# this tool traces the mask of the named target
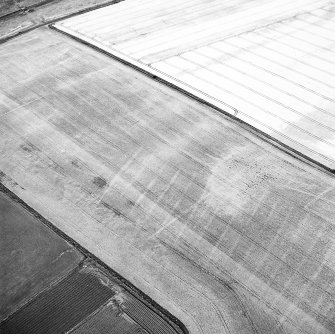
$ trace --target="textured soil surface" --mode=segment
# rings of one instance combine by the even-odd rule
[[[329,334],[335,331],[335,279],[334,178],[313,166],[291,157],[222,115],[85,46],[45,27],[6,42],[1,46],[0,85],[2,104],[0,108],[0,167],[4,184],[59,228],[101,259],[183,322],[191,333],[283,334],[288,333]]]
[[[56,0],[2,0],[0,4],[0,17],[7,15],[12,14],[18,11],[20,11],[26,8],[31,7],[40,6],[38,5],[49,3]]]

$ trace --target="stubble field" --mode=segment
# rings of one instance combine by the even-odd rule
[[[335,194],[333,177],[282,152],[222,115],[81,44],[46,28],[41,28],[2,45],[0,57],[0,168],[4,184],[54,224],[101,259],[181,320],[192,333],[311,333],[334,333],[334,206]]]

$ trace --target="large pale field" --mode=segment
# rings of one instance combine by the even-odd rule
[[[278,149],[220,113],[202,105],[114,60],[86,46],[47,28],[41,28],[0,45],[0,161],[1,181],[16,194],[68,235],[97,256],[183,322],[191,333],[218,334],[282,334],[286,333],[329,334],[335,332],[335,281],[334,176],[327,173]]]

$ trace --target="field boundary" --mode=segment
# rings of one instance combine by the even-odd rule
[[[172,88],[203,104],[208,106],[236,122],[245,129],[261,138],[273,146],[294,158],[298,159],[301,161],[319,169],[331,175],[335,175],[335,170],[312,158],[299,151],[268,134],[250,124],[236,116],[240,111],[234,107],[207,94],[189,85],[184,83],[177,79],[134,59],[115,50],[101,43],[65,27],[57,25],[57,23],[53,23],[48,25],[51,29],[61,33],[110,57],[126,65],[131,67],[147,76]]]

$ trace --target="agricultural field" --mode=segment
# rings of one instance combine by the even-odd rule
[[[333,166],[332,107],[334,102],[333,31],[334,1],[314,0],[292,2],[232,1],[174,0],[170,2],[146,0],[142,2],[86,0],[81,2],[61,0],[44,4],[0,20],[0,229],[1,260],[0,332],[20,334],[65,332],[82,333],[299,334],[330,334],[335,332],[335,198]],[[295,124],[313,137],[294,137],[296,133],[280,125],[299,144],[291,151],[238,119],[242,98],[245,113],[258,103],[268,113],[293,117]],[[221,77],[219,94],[238,88],[232,104],[232,115],[210,107],[203,98],[196,100],[159,81],[161,73],[192,86],[198,75],[212,83],[214,72]],[[114,5],[55,23],[52,30],[46,25],[76,13],[109,3]],[[297,155],[298,145],[315,149],[319,159],[306,151]],[[0,9],[8,12],[14,3],[7,2]],[[222,101],[230,106],[229,93]],[[243,80],[252,74],[254,82]]]
[[[54,225],[112,268],[181,321],[190,333],[329,334],[335,331],[334,287],[334,238],[334,176],[262,139],[247,127],[214,110],[91,48],[50,29],[43,27],[1,44],[0,63],[0,158],[1,182]],[[105,319],[103,311],[95,316]]]

